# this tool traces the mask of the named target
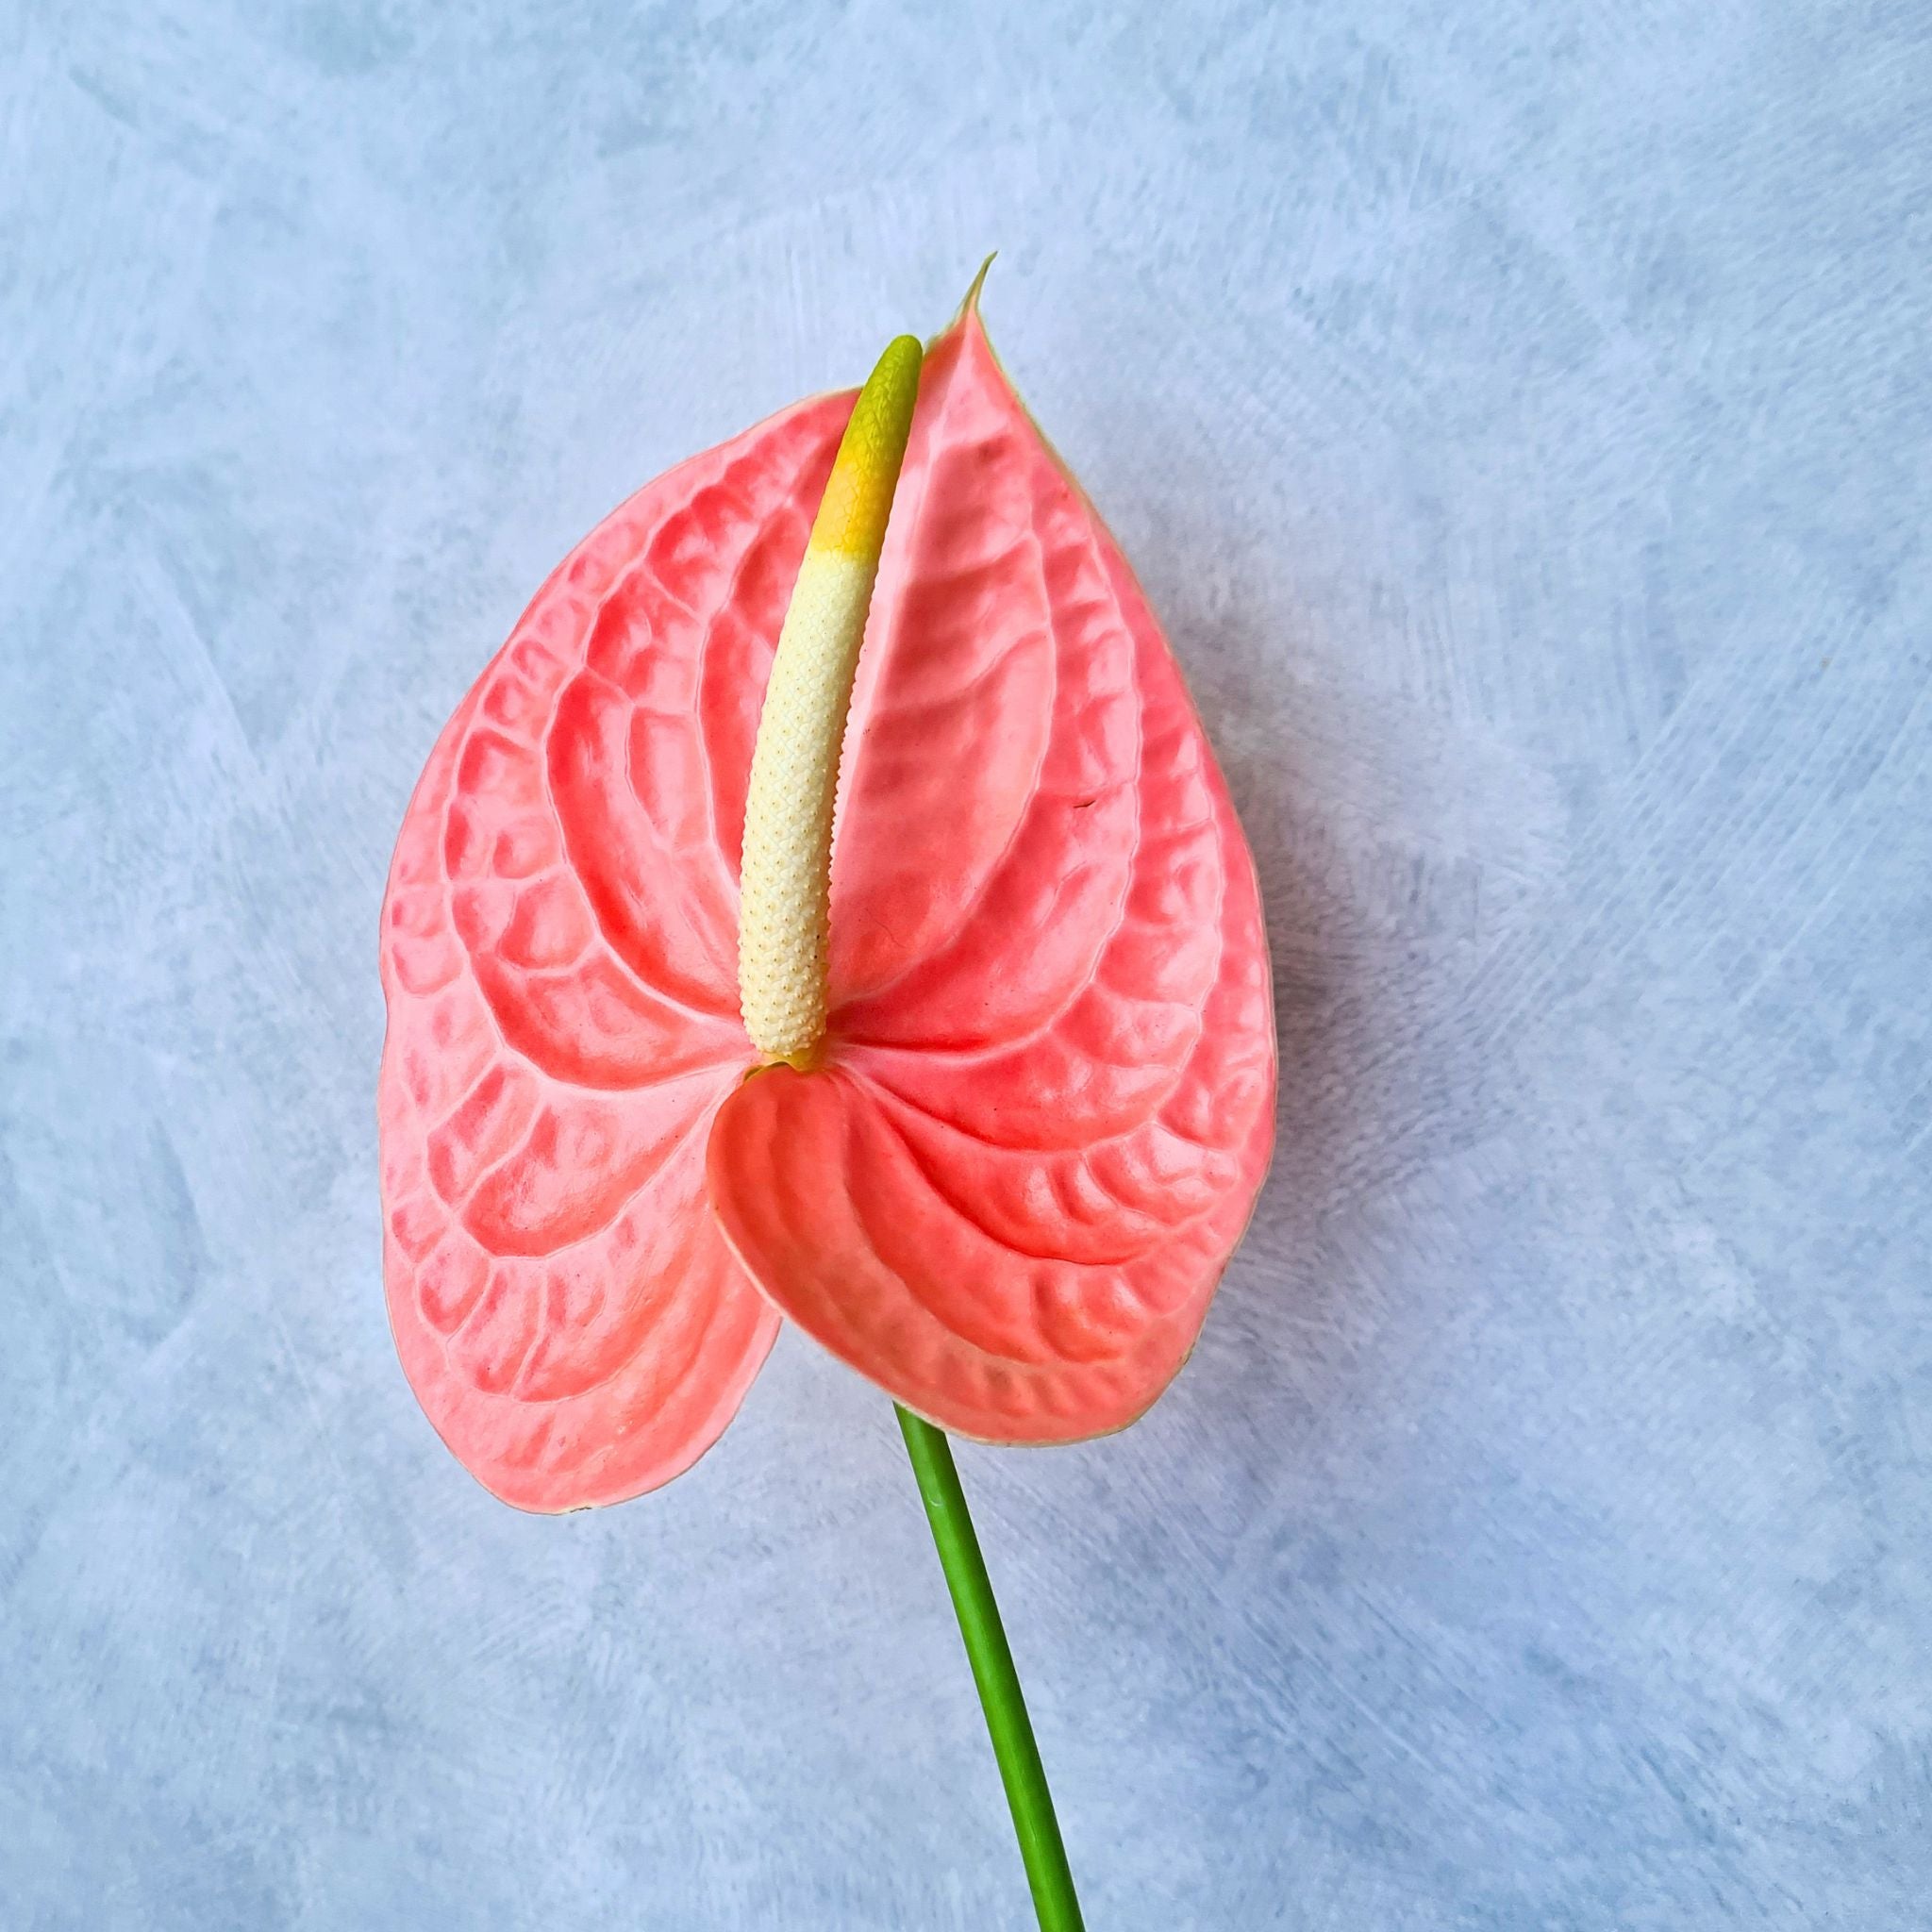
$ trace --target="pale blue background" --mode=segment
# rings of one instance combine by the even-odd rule
[[[0,21],[0,1924],[14,1928],[978,1928],[1027,1923],[999,1790],[887,1405],[791,1338],[717,1454],[659,1498],[558,1523],[495,1506],[436,1443],[393,1362],[377,1286],[375,914],[397,816],[437,727],[554,558],[635,483],[807,390],[854,380],[890,332],[936,327],[995,244],[987,312],[1010,368],[1141,565],[1221,748],[1263,867],[1284,1027],[1283,1155],[1191,1370],[1143,1427],[1087,1450],[965,1456],[1096,1929],[1923,1925],[1932,1879],[1932,10],[1742,0],[1350,0],[1314,8],[1015,6],[639,8],[12,4]]]

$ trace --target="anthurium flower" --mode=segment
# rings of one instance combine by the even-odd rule
[[[927,352],[897,342],[864,391],[806,400],[647,484],[553,574],[443,731],[407,810],[383,907],[382,972],[390,1016],[379,1090],[388,1304],[407,1375],[443,1441],[496,1495],[535,1510],[611,1503],[669,1481],[724,1431],[787,1316],[911,1411],[992,1442],[1061,1442],[1120,1428],[1148,1407],[1185,1359],[1258,1189],[1272,1148],[1274,1040],[1260,907],[1249,851],[1168,645],[1114,541],[1008,384],[972,300]]]

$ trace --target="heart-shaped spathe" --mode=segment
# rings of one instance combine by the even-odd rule
[[[558,1509],[625,1499],[680,1474],[723,1432],[788,1315],[842,1359],[940,1425],[996,1442],[1067,1441],[1124,1426],[1150,1405],[1187,1356],[1269,1163],[1276,1051],[1254,866],[1167,643],[1108,531],[1015,397],[972,302],[927,353],[852,697],[833,855],[827,1038],[812,1071],[763,1067],[738,1015],[738,883],[751,755],[775,640],[854,394],[805,401],[646,485],[558,567],[442,733],[405,815],[383,915],[382,973],[391,1015],[379,1091],[389,1307],[406,1373],[445,1442],[493,1492],[524,1507]]]

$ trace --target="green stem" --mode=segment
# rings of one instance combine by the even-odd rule
[[[1013,1660],[946,1435],[896,1404],[895,1408],[943,1569],[979,1695],[1017,1834],[1041,1932],[1082,1932],[1083,1923],[1051,1797]]]

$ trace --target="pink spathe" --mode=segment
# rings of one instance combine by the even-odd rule
[[[1218,770],[1165,641],[1108,533],[1013,395],[971,307],[928,354],[853,696],[833,856],[829,1028],[817,1067],[762,1069],[738,1014],[738,876],[751,750],[773,647],[853,395],[808,400],[659,477],[607,520],[553,575],[442,734],[404,819],[383,915],[382,973],[391,1015],[380,1085],[388,1296],[400,1356],[420,1400],[452,1451],[498,1496],[541,1510],[616,1501],[669,1481],[723,1432],[787,1316],[907,1406],[958,1432],[1001,1442],[1069,1441],[1121,1427],[1148,1407],[1185,1358],[1268,1167],[1276,1055],[1255,871]]]

